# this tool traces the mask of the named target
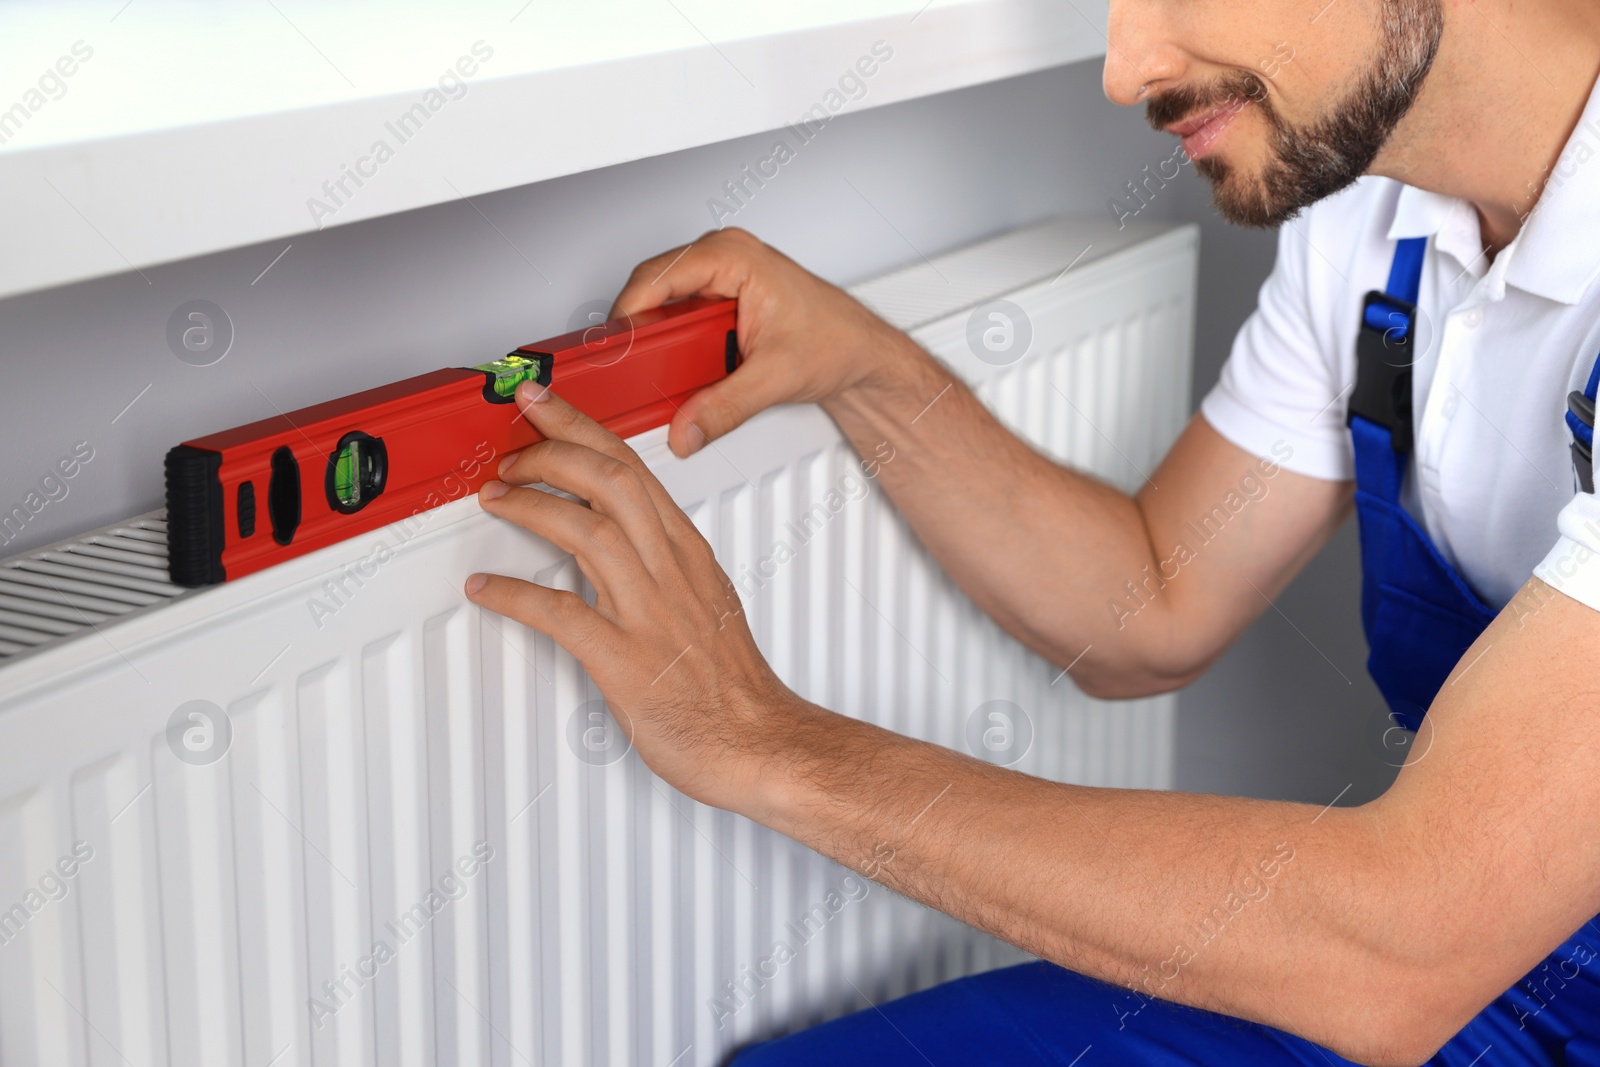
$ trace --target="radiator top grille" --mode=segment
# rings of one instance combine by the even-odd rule
[[[8,662],[107,623],[168,603],[188,591],[171,583],[168,576],[167,526],[164,511],[157,511],[0,561],[0,663]]]

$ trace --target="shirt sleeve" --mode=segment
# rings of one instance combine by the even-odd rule
[[[1310,285],[1329,287],[1320,305],[1339,304],[1325,296],[1336,295],[1337,279],[1321,279],[1324,270],[1309,260],[1311,244],[1304,232],[1288,224],[1280,228],[1276,264],[1260,291],[1258,306],[1238,333],[1218,383],[1202,401],[1201,412],[1208,423],[1231,442],[1255,455],[1289,453],[1280,465],[1298,473],[1329,480],[1347,480],[1353,478],[1353,459],[1343,400],[1354,366],[1354,355],[1342,359],[1331,324],[1313,322]],[[1303,220],[1309,228],[1318,214],[1315,208]]]
[[[1561,592],[1596,610],[1600,610],[1600,500],[1592,493],[1578,493],[1558,514],[1558,541],[1534,570],[1534,576]]]

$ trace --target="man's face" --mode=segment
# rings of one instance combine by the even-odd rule
[[[1439,0],[1316,0],[1323,13],[1313,20],[1295,3],[1234,4],[1228,0],[1116,0],[1105,76],[1108,95],[1122,103],[1139,101],[1135,80],[1150,86],[1144,98],[1150,125],[1182,136],[1184,150],[1212,185],[1216,208],[1229,222],[1274,227],[1366,173],[1421,89],[1439,45],[1443,23]]]

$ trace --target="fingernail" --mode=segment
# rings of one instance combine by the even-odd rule
[[[469,596],[475,595],[484,588],[487,583],[487,575],[481,574],[471,575],[465,584],[465,593]]]
[[[549,387],[530,382],[522,382],[517,388],[517,395],[524,404],[540,403],[547,399],[549,392]]]
[[[504,476],[508,470],[519,456],[520,452],[514,452],[508,454],[502,458],[497,467],[497,474]]]
[[[506,483],[494,480],[490,480],[484,484],[480,490],[480,499],[490,501],[497,499],[505,495],[510,488]]]

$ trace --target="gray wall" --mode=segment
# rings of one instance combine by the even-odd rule
[[[177,440],[444,365],[472,363],[566,328],[575,309],[615,294],[632,262],[701,234],[712,222],[705,202],[744,165],[766,154],[771,138],[756,136],[276,242],[0,301],[0,425],[6,427],[0,510],[9,511],[81,440],[95,457],[0,554],[23,550],[160,505],[160,455]],[[1107,212],[1107,201],[1144,167],[1171,155],[1171,140],[1102,98],[1096,61],[839,118],[734,219],[826,277],[846,284],[1051,214]],[[1209,676],[1183,696],[1179,760],[1183,788],[1326,801],[1352,781],[1346,802],[1381,789],[1383,763],[1364,743],[1359,725],[1377,705],[1364,675],[1352,582],[1351,540],[1346,536],[1282,597],[1280,606],[1306,638],[1271,612]],[[1197,382],[1208,386],[1271,261],[1271,239],[1206,223]],[[167,344],[168,318],[192,299],[221,306],[234,326],[232,347],[218,363],[200,368],[178,360]],[[1210,218],[1201,182],[1188,177],[1144,211],[1142,218]],[[1312,642],[1352,681],[1342,683]]]
[[[1366,649],[1359,616],[1359,552],[1353,518],[1278,599],[1207,674],[1181,695],[1177,747],[1178,789],[1295,800],[1346,805],[1371,799],[1388,787],[1403,756],[1382,744],[1390,724],[1384,703],[1365,670]],[[1176,190],[1179,217],[1202,224],[1194,385],[1196,405],[1217,379],[1238,327],[1254,308],[1257,292],[1275,258],[1276,234],[1229,226],[1212,212],[1207,184],[1186,167]]]

